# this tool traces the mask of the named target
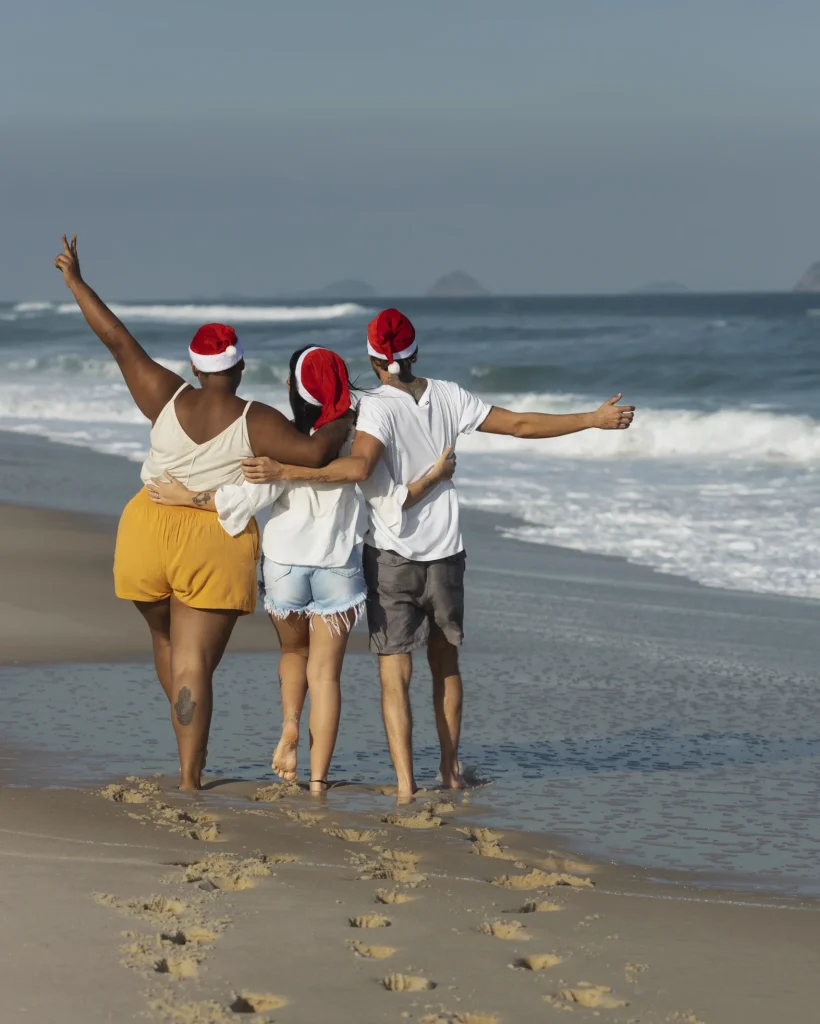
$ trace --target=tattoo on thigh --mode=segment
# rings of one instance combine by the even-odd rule
[[[192,699],[191,690],[187,687],[183,687],[180,691],[174,707],[179,724],[184,725],[190,725],[193,719],[194,712],[197,705]]]

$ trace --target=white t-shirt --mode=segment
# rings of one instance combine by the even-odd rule
[[[385,447],[384,461],[390,478],[398,484],[407,485],[417,480],[431,469],[437,459],[449,445],[454,449],[458,436],[475,431],[491,412],[491,406],[453,382],[429,379],[427,387],[418,404],[410,394],[388,384],[364,395],[360,404],[356,428],[377,438]],[[365,541],[375,547],[388,550],[417,561],[431,561],[457,554],[463,550],[456,488],[451,480],[439,485],[417,504],[406,510],[399,528],[381,515],[379,509],[371,506]]]
[[[281,483],[255,484],[245,481],[241,484],[221,486],[215,493],[215,503],[221,525],[232,537],[243,531],[252,517],[271,504],[272,512],[262,534],[262,549],[265,557],[282,564],[321,567],[340,567],[348,564],[355,549],[362,549],[367,515],[356,484],[316,484],[298,481]],[[360,486],[366,502],[393,529],[401,530],[407,489],[394,483],[381,461],[375,473]],[[349,454],[352,435],[340,454]]]

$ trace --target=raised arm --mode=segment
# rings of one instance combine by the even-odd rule
[[[322,463],[309,463],[303,459],[284,458],[271,453],[258,453],[269,456],[243,460],[242,467],[246,480],[255,483],[296,480],[318,483],[359,483],[368,479],[384,453],[384,445],[373,436],[358,430],[355,435],[350,455],[335,460],[326,465]],[[312,440],[340,421],[334,421],[315,433]],[[254,451],[258,451],[252,435],[251,440]],[[303,441],[307,439],[292,428]],[[336,448],[337,453],[341,445],[341,441]]]
[[[349,413],[325,425],[310,436],[303,434],[278,410],[255,402],[251,407],[248,416],[249,439],[256,458],[244,461],[253,463],[268,460],[291,464],[295,467],[323,467],[337,456],[350,431],[353,414]]]
[[[490,413],[477,429],[482,432],[514,436],[519,438],[540,439],[559,437],[592,428],[609,430],[616,429],[627,429],[632,423],[635,406],[617,406],[622,397],[619,393],[593,412],[574,414],[549,414],[529,412],[517,412],[493,406]]]
[[[162,409],[184,382],[182,377],[153,360],[116,316],[82,278],[77,251],[76,234],[69,243],[64,234],[62,240],[63,251],[55,258],[54,263],[74,297],[89,326],[113,355],[123,375],[126,385],[140,411],[153,423]]]

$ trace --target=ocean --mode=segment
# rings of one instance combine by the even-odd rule
[[[153,356],[182,373],[187,370],[186,349],[196,325],[216,319],[236,326],[248,356],[242,395],[287,408],[284,384],[291,352],[311,343],[340,351],[362,387],[374,383],[364,349],[365,325],[380,306],[395,303],[414,320],[420,344],[419,373],[456,380],[497,405],[556,413],[594,408],[618,391],[639,410],[632,430],[617,433],[589,432],[557,440],[529,442],[477,434],[460,441],[457,483],[464,504],[511,514],[519,521],[506,529],[516,539],[617,556],[711,586],[820,598],[820,297],[797,294],[489,298],[464,300],[386,299],[376,303],[254,300],[230,301],[131,302],[113,307]],[[23,302],[0,305],[0,348],[5,366],[0,386],[0,427],[138,460],[146,451],[148,428],[131,401],[115,365],[66,295],[66,302]]]

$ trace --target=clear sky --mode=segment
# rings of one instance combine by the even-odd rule
[[[28,0],[5,6],[0,34],[0,299],[37,298],[61,294],[50,263],[60,231],[79,232],[85,273],[104,294],[126,298],[232,294],[277,296],[351,276],[365,278],[385,294],[423,291],[441,273],[461,267],[496,292],[620,291],[662,278],[705,289],[786,288],[820,255],[820,4],[798,0],[530,0],[143,0],[129,4],[100,0]]]

